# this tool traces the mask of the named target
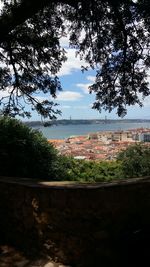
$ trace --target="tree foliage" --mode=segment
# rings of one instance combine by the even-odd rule
[[[137,145],[132,145],[128,147],[125,151],[120,152],[118,156],[118,159],[121,163],[121,167],[124,177],[139,177],[150,176],[150,147],[148,147],[142,144],[135,144]]]
[[[30,112],[25,111],[25,105],[26,103],[30,104],[32,109],[36,109],[36,111],[44,117],[50,116],[50,118],[55,118],[55,114],[59,111],[54,109],[55,104],[50,99],[50,94],[55,98],[56,89],[60,90],[61,86],[58,77],[55,75],[60,68],[62,63],[65,59],[65,51],[60,47],[58,37],[60,28],[63,30],[61,15],[53,9],[48,8],[40,12],[28,21],[19,26],[10,33],[5,42],[1,43],[0,56],[1,65],[0,70],[0,83],[3,96],[0,103],[4,114],[6,115],[11,114],[12,116],[19,115],[30,117]],[[38,98],[38,92],[42,92],[47,95],[47,99]],[[9,13],[10,5],[5,5],[4,12]]]
[[[77,181],[80,182],[106,182],[111,181],[115,179],[121,179],[122,177],[122,172],[120,163],[113,161],[108,162],[106,161],[101,162],[81,160],[74,159],[70,157],[60,156],[59,163],[57,170],[58,176],[57,180]]]
[[[58,112],[53,102],[49,96],[56,97],[56,91],[62,89],[57,74],[66,58],[65,51],[60,45],[60,40],[62,36],[69,35],[70,42],[70,46],[77,48],[78,55],[87,62],[86,70],[90,67],[96,69],[96,78],[94,83],[90,88],[90,93],[94,92],[96,96],[96,101],[92,107],[100,111],[103,108],[109,111],[116,107],[119,116],[124,116],[126,113],[126,106],[131,105],[138,104],[142,107],[142,100],[150,94],[148,79],[148,73],[150,65],[150,9],[149,0],[87,0],[73,1],[69,0],[55,1],[46,0],[42,1],[38,0],[5,0],[3,8],[0,19],[0,59],[1,63],[0,72],[0,85],[2,96],[0,103],[1,105],[1,112],[14,116],[18,114],[22,116],[30,116],[30,112],[26,111],[24,102],[30,103],[32,109],[34,109],[43,116],[53,118]],[[40,92],[45,93],[47,99],[42,101],[35,95]]]
[[[121,179],[121,174],[120,163],[112,162],[98,162],[81,160],[77,160],[72,158],[59,155],[56,150],[47,140],[41,133],[30,128],[19,121],[15,119],[11,119],[7,117],[0,117],[0,160],[1,164],[0,171],[0,176],[14,177],[25,178],[31,178],[39,180],[58,181],[68,181],[91,182],[95,182],[110,181],[114,179]]]
[[[57,161],[58,163],[57,153],[53,146],[47,142],[46,138],[43,137],[41,133],[30,128],[25,125],[17,120],[13,119],[6,118],[2,117],[4,118],[0,118],[0,164],[1,162],[0,169],[0,176],[16,177],[23,178],[21,177],[30,178],[50,180],[55,180],[55,176]]]

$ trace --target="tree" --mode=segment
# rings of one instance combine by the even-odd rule
[[[150,174],[150,147],[148,147],[143,144],[135,144],[137,145],[132,145],[128,147],[125,151],[120,152],[118,156],[118,160],[121,162],[121,166],[124,177],[140,177],[149,176]]]
[[[92,107],[100,111],[102,107],[110,112],[115,107],[119,116],[124,116],[126,113],[126,106],[131,105],[138,104],[142,107],[142,100],[150,94],[148,79],[148,72],[150,65],[150,9],[149,0],[82,0],[78,1],[66,0],[57,1],[43,0],[1,0],[4,4],[0,19],[0,59],[1,63],[0,72],[0,86],[3,96],[0,102],[1,106],[1,112],[5,114],[26,116],[30,116],[30,112],[25,111],[24,101],[30,104],[32,108],[44,117],[54,118],[59,111],[55,107],[53,101],[47,99],[42,101],[35,95],[40,91],[47,95],[56,96],[56,91],[61,90],[61,86],[57,74],[66,58],[65,51],[60,45],[60,38],[68,33],[70,40],[70,46],[77,48],[78,55],[87,62],[87,66],[84,70],[90,67],[96,69],[96,76],[95,83],[88,89],[96,94],[96,100]],[[78,41],[80,36],[83,36],[82,40]]]
[[[119,162],[111,161],[97,161],[78,160],[71,157],[61,156],[60,155],[59,161],[59,165],[57,166],[57,170],[58,176],[55,178],[58,180],[76,181],[81,182],[106,182],[114,180],[122,179],[122,172],[121,165]]]
[[[29,178],[50,180],[54,180],[57,175],[57,169],[56,167],[58,163],[58,159],[57,152],[52,145],[47,142],[46,138],[44,138],[40,132],[31,129],[22,123],[15,119],[13,119],[2,117],[0,120],[0,160],[1,164],[0,171],[0,176],[15,177],[23,178],[21,177]]]

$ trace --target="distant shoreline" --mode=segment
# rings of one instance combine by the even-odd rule
[[[82,124],[86,125],[93,124],[101,124],[124,123],[146,123],[146,122],[150,123],[150,119],[113,119],[115,120],[109,119],[103,119],[85,120],[86,119],[80,120],[68,120],[63,119],[63,120],[45,121],[46,122],[38,121],[26,121],[23,123],[31,127],[43,126],[47,127],[50,126],[67,125],[65,126],[72,125],[78,125]]]
[[[69,124],[59,124],[48,127],[44,127],[43,125],[30,125],[30,127],[43,133],[44,136],[48,139],[64,139],[73,136],[85,135],[89,133],[92,133],[104,131],[112,131],[133,129],[142,128],[146,128],[150,129],[150,120],[145,122],[137,121],[123,121],[119,121],[104,123],[88,123],[84,124],[80,119],[79,124],[75,124],[75,120],[73,125],[72,123]]]

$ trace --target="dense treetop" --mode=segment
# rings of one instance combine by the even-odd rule
[[[51,180],[55,180],[58,175],[57,167],[58,163],[58,154],[54,147],[49,143],[47,141],[40,132],[34,130],[28,127],[19,121],[18,120],[4,117],[0,117],[0,159],[1,165],[0,172],[0,176],[9,177],[30,178],[44,180],[44,179]]]
[[[95,92],[96,98],[93,107],[99,110],[104,109],[110,111],[114,108],[117,108],[118,115],[123,116],[126,112],[126,106],[137,104],[142,105],[142,99],[150,94],[150,90],[148,82],[148,73],[150,65],[150,7],[149,0],[85,0],[76,1],[66,0],[58,1],[42,0],[0,0],[3,5],[0,20],[0,88],[3,97],[0,101],[1,112],[14,116],[18,114],[24,116],[31,116],[24,107],[26,102],[42,116],[53,118],[59,110],[55,109],[53,101],[45,100],[42,102],[36,95],[40,92],[51,95],[55,98],[57,90],[61,90],[61,86],[57,74],[66,58],[66,54],[64,48],[60,46],[60,38],[69,34],[70,46],[76,48],[79,56],[87,62],[87,68],[94,68],[96,71],[96,77],[95,82],[90,88],[90,92]]]

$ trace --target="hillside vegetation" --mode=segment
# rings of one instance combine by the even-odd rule
[[[2,117],[0,120],[0,159],[1,165],[0,172],[0,176],[16,177],[23,178],[31,178],[39,180],[60,181],[96,182],[112,181],[118,179],[135,177],[150,176],[150,148],[142,144],[129,146],[126,150],[119,153],[116,161],[104,161],[100,162],[94,161],[77,160],[73,158],[59,155],[57,151],[52,144],[48,143],[46,138],[44,138],[42,134],[32,129],[15,119],[11,119],[7,117]]]

